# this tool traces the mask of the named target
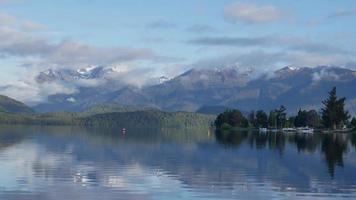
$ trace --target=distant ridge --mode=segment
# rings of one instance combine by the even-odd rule
[[[19,101],[13,99],[9,97],[2,95],[0,95],[0,112],[12,113],[17,114],[30,114],[35,112],[29,107],[23,103]]]
[[[212,115],[217,115],[227,110],[231,109],[233,109],[225,106],[203,106],[199,108],[196,112],[196,113]]]

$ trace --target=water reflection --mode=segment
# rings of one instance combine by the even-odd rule
[[[285,149],[286,143],[287,142],[296,146],[298,153],[314,153],[319,150],[324,157],[330,176],[334,178],[335,167],[344,167],[344,155],[349,151],[349,140],[354,147],[356,143],[356,133],[344,134],[308,134],[290,133],[286,134],[280,133],[272,133],[268,134],[264,133],[243,131],[216,131],[216,137],[217,141],[225,145],[238,147],[246,141],[252,149],[263,149],[267,148],[271,150],[277,150],[282,155]]]
[[[314,199],[331,199],[345,197],[356,198],[356,158],[354,148],[353,135],[334,135],[262,134],[251,132],[222,132],[214,134],[205,127],[194,129],[168,129],[157,127],[127,127],[127,134],[122,134],[121,129],[84,129],[76,127],[0,127],[0,199],[91,199],[272,199],[304,199],[308,197]]]

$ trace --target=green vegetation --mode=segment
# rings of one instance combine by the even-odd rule
[[[350,125],[351,123],[351,127],[355,132],[356,130],[356,118],[354,118],[356,117],[352,118],[351,122]]]
[[[345,98],[338,99],[336,92],[335,86],[329,93],[329,98],[322,102],[324,106],[321,117],[316,110],[300,110],[296,116],[291,116],[287,118],[286,108],[283,105],[276,109],[270,111],[269,115],[262,110],[257,111],[256,113],[253,111],[247,116],[248,120],[237,110],[228,110],[219,115],[215,120],[215,124],[218,129],[245,128],[273,128],[278,129],[296,127],[310,127],[314,128],[339,129],[344,128],[344,125],[350,124],[352,128],[356,129],[356,121],[355,117],[351,122],[347,121],[350,117],[347,111],[345,111]]]
[[[124,112],[112,112],[89,115],[87,112],[83,113],[76,113],[64,112],[40,114],[24,115],[5,113],[0,113],[0,124],[11,124],[44,125],[73,125],[99,127],[124,127],[137,125],[142,126],[161,126],[178,128],[183,127],[187,127],[208,126],[214,121],[214,116],[191,113],[180,112],[174,113],[170,113],[157,110],[148,110],[146,111]]]
[[[323,124],[325,128],[334,129],[340,128],[344,126],[347,122],[350,117],[349,113],[348,112],[344,110],[345,104],[345,98],[342,98],[338,99],[336,93],[336,87],[334,87],[329,93],[329,98],[322,102],[324,106],[322,110],[322,116]]]
[[[257,110],[256,117],[256,121],[255,126],[256,128],[260,128],[267,127],[268,125],[268,116],[263,110],[259,110],[258,112]]]
[[[73,125],[77,124],[77,119],[75,114],[71,113],[58,113],[36,114],[30,114],[22,115],[24,114],[5,113],[1,113],[0,111],[0,124],[16,124],[21,125],[19,124],[28,125]]]
[[[121,127],[138,125],[143,126],[154,126],[158,125],[166,127],[173,127],[177,128],[182,127],[188,127],[205,126],[210,125],[213,121],[214,117],[213,116],[182,112],[172,113],[155,110],[150,110],[148,111],[141,111],[120,113],[118,112],[114,113],[110,113],[100,114],[82,118],[77,119],[78,124],[84,126],[107,127],[117,126]]]
[[[286,108],[282,105],[282,106],[274,111],[276,114],[276,128],[281,128],[285,127],[286,123],[286,116],[287,116],[286,112]]]
[[[249,123],[248,121],[242,114],[239,110],[226,110],[226,111],[219,115],[215,121],[215,126],[218,128],[222,128],[226,129],[232,127],[245,127],[243,128],[249,127]]]
[[[34,114],[31,109],[24,104],[4,96],[0,96],[0,124],[24,124],[47,125],[73,125],[97,127],[122,127],[138,125],[145,126],[188,127],[206,126],[212,124],[214,119],[212,115],[183,112],[170,113],[151,108],[141,108],[125,106],[114,104],[95,105],[82,112],[77,113],[67,112],[63,112],[39,114]],[[298,115],[287,118],[286,108],[283,105],[276,109],[270,111],[269,115],[262,110],[256,112],[252,111],[246,118],[239,110],[228,110],[218,115],[214,123],[217,128],[226,130],[234,128],[274,128],[279,129],[289,127],[303,127],[307,126],[315,128],[325,128],[332,129],[341,128],[347,124],[356,130],[356,119],[348,121],[350,117],[347,111],[344,110],[345,102],[345,98],[338,99],[336,95],[336,87],[329,92],[329,97],[323,103],[325,107],[322,110],[322,117],[314,110],[299,110]]]
[[[294,126],[297,127],[315,127],[313,128],[320,127],[321,125],[321,121],[320,117],[316,111],[314,110],[308,110],[310,111],[304,110],[299,110],[298,114],[297,115],[294,120]]]
[[[186,112],[177,112],[173,113],[160,111],[156,109],[143,107],[124,106],[116,104],[106,104],[94,105],[82,112],[60,112],[39,114],[33,113],[31,109],[24,104],[4,96],[0,96],[0,124],[37,125],[74,125],[96,127],[117,127],[115,126],[125,127],[129,126],[164,127],[184,128],[193,127],[206,127],[212,124],[214,117],[210,115],[206,115]]]

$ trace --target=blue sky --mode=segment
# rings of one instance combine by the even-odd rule
[[[333,65],[354,68],[355,64],[356,26],[356,1],[352,0],[327,1],[321,0],[300,0],[296,1],[264,0],[243,1],[227,0],[109,0],[63,0],[59,1],[41,0],[0,0],[0,59],[1,75],[0,86],[4,86],[16,79],[30,81],[30,75],[49,68],[81,68],[89,65],[122,66],[123,71],[143,71],[142,76],[157,76],[164,75],[172,77],[190,68],[219,67],[233,66],[261,70],[271,70],[288,65],[306,66]]]

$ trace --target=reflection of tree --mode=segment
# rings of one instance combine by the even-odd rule
[[[258,133],[254,133],[249,136],[249,143],[251,147],[251,148],[262,149],[267,147],[272,150],[278,150],[279,153],[282,154],[284,150],[285,146],[285,135],[277,133],[270,134]]]
[[[313,134],[312,135],[306,134],[283,134],[275,133],[263,134],[254,132],[240,131],[220,131],[216,133],[216,138],[218,142],[225,145],[234,146],[239,146],[245,141],[253,149],[264,149],[277,150],[281,154],[283,154],[285,149],[286,143],[287,142],[295,145],[299,153],[303,152],[314,153],[321,147],[321,152],[324,156],[328,169],[329,174],[333,177],[336,166],[343,167],[343,155],[347,152],[348,148],[348,138],[356,148],[356,134],[352,134],[348,137],[342,134],[333,134],[329,135]]]
[[[328,167],[329,174],[333,177],[334,175],[335,170],[335,166],[338,166],[343,167],[343,154],[347,152],[347,142],[343,136],[345,135],[342,135],[333,134],[331,135],[324,135],[322,138],[321,149],[324,154]]]
[[[285,148],[285,146],[286,138],[284,134],[280,134],[276,133],[277,134],[270,134],[268,138],[269,148],[273,150],[279,150],[277,151],[282,155]]]
[[[251,148],[262,149],[266,147],[268,139],[268,135],[267,134],[253,133],[249,138],[249,143],[251,147]]]
[[[349,136],[349,137],[351,144],[355,149],[356,151],[356,132],[352,132]]]
[[[0,128],[0,150],[7,147],[11,146],[20,142],[24,139],[25,135],[20,131],[18,131],[22,129],[17,128],[16,130],[16,126],[5,126],[1,125]]]
[[[230,146],[239,146],[242,142],[248,138],[248,132],[246,131],[228,131],[222,130],[220,131],[216,131],[215,135],[216,137],[216,139],[219,143]]]
[[[305,152],[314,153],[316,150],[318,146],[319,143],[320,145],[320,138],[318,135],[312,134],[314,135],[302,134],[294,134],[289,137],[289,142],[294,143],[295,143],[297,148],[298,152]]]
[[[323,146],[326,160],[334,160],[335,164],[340,157],[340,150],[333,149],[347,146],[345,140],[341,135],[333,136],[315,134],[311,135],[297,134],[265,134],[244,131],[224,132],[217,132],[215,136],[217,141],[221,144],[240,148],[223,148],[209,140],[205,129],[199,131],[148,129],[151,127],[127,127],[127,134],[122,134],[120,129],[94,129],[86,130],[64,127],[43,127],[30,131],[26,128],[18,129],[26,138],[31,132],[31,142],[39,144],[44,153],[49,155],[39,154],[33,162],[31,175],[49,181],[54,181],[67,179],[72,182],[89,184],[88,186],[96,186],[105,183],[120,183],[120,179],[132,181],[140,181],[139,185],[144,184],[141,177],[164,178],[168,176],[178,180],[182,185],[195,191],[219,192],[231,194],[241,184],[252,185],[249,181],[253,181],[264,184],[270,184],[281,191],[287,191],[291,188],[298,192],[304,193],[316,190],[325,191],[330,188],[324,187],[324,182],[314,184],[311,179],[323,180],[328,173],[319,173],[320,169],[325,169],[325,163],[312,157],[296,155],[295,148],[302,152],[322,153],[318,150]],[[353,179],[343,178],[351,176],[354,166],[350,166],[351,170],[345,170],[345,173],[339,173],[334,185],[343,185],[330,192],[344,192],[344,185],[352,185]],[[1,131],[7,134],[3,141],[18,141],[10,136],[15,132]],[[282,159],[278,158],[278,152],[286,154]],[[31,145],[30,148],[37,148],[37,145]],[[286,144],[289,150],[284,152]],[[253,150],[249,148],[258,149],[258,151]]]
[[[217,131],[216,133],[216,137],[217,141],[225,145],[238,146],[240,146],[243,141],[247,140],[251,148],[262,149],[267,147],[272,150],[278,150],[279,153],[282,154],[284,150],[285,146],[285,135],[281,134],[263,134],[254,132],[254,133],[246,131]]]

